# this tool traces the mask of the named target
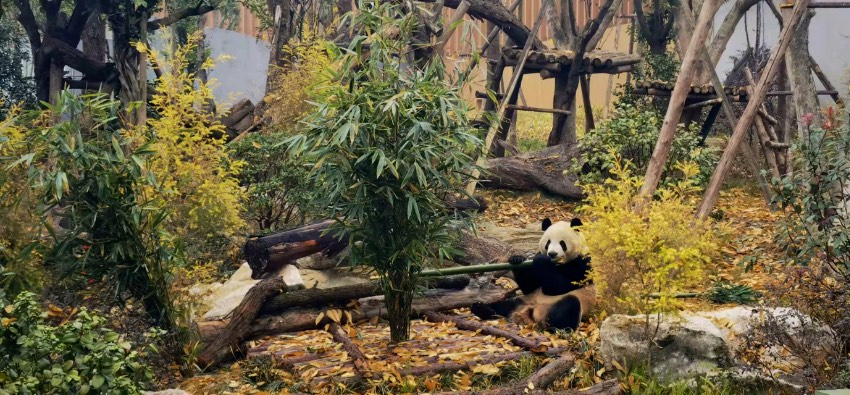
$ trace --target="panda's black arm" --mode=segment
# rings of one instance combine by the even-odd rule
[[[556,295],[565,294],[589,284],[588,279],[590,272],[590,257],[580,257],[568,262],[562,264],[558,264],[545,257],[549,261],[544,263],[542,257],[539,263],[535,258],[535,266],[539,266],[540,280],[540,285],[544,294],[549,295]]]
[[[512,270],[515,282],[516,282],[523,294],[527,295],[540,288],[540,281],[536,272],[536,270],[533,265],[532,267],[517,268]],[[522,263],[525,259],[525,257],[521,255],[510,256],[509,262],[512,264],[517,264]]]

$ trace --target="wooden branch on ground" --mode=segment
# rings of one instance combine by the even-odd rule
[[[540,341],[535,341],[512,332],[501,329],[476,321],[467,320],[459,317],[433,312],[427,312],[423,314],[425,318],[432,322],[453,322],[457,328],[475,332],[479,331],[484,334],[505,338],[509,340],[515,345],[534,352],[544,352],[549,348]]]
[[[430,311],[442,311],[471,306],[474,302],[489,303],[503,300],[517,291],[509,290],[490,284],[479,287],[471,285],[463,290],[448,290],[442,289],[426,290],[414,298],[412,305],[412,315],[417,316]],[[316,319],[320,313],[324,312],[325,308],[299,308],[288,310],[277,315],[258,318],[251,322],[247,331],[241,338],[246,339],[260,336],[322,328],[331,321],[326,317],[317,324]],[[352,321],[356,323],[368,320],[374,317],[386,318],[387,311],[382,297],[360,299],[360,309],[350,311]],[[229,323],[228,319],[220,321],[202,321],[196,323],[196,328],[203,344],[207,344],[217,338],[225,331]],[[347,317],[340,324],[348,324]]]
[[[217,332],[215,336],[203,343],[203,347],[198,359],[199,365],[205,369],[215,365],[235,353],[241,353],[242,343],[249,331],[252,322],[256,317],[263,303],[271,296],[284,292],[297,289],[288,287],[282,277],[273,277],[260,282],[249,290],[241,302],[233,311],[226,325]]]
[[[342,345],[343,348],[353,360],[353,363],[357,371],[367,377],[371,376],[366,358],[362,351],[355,345],[347,334],[338,323],[332,323],[328,325],[327,331],[331,334],[333,339]]]
[[[463,19],[470,7],[470,4],[468,0],[461,0],[460,4],[457,7],[455,12],[446,24],[445,28],[434,47],[434,52],[435,56],[442,56],[445,47],[448,41],[452,36]]]
[[[536,394],[549,394],[554,393],[546,390],[553,382],[568,372],[575,364],[575,357],[571,354],[566,354],[546,365],[520,384],[511,386],[491,389],[483,391],[466,391],[444,392],[439,394],[444,395],[516,395],[533,393]],[[597,394],[603,394],[606,392],[597,392]]]
[[[279,313],[292,308],[318,306],[325,306],[335,303],[346,303],[353,300],[374,296],[383,295],[383,290],[379,283],[367,282],[358,284],[329,288],[314,288],[280,294],[265,301],[260,310],[260,314],[272,314]],[[432,280],[423,282],[427,288],[436,289],[463,289],[471,283],[469,277],[461,275],[437,277]]]
[[[807,6],[810,0],[796,0],[790,19],[784,21],[784,26],[780,35],[779,41],[775,46],[746,107],[738,122],[706,189],[703,199],[697,212],[697,218],[705,219],[714,207],[721,187],[740,145],[743,140],[757,113],[758,108],[764,100],[768,87],[778,71],[780,62],[803,15],[807,10]]]
[[[485,137],[484,144],[477,160],[477,167],[483,166],[488,152],[490,151],[493,141],[501,125],[501,120],[507,108],[509,100],[502,100],[499,105],[498,109],[495,116]],[[544,0],[540,10],[540,13],[529,36],[526,41],[515,70],[522,70],[525,64],[537,33],[541,27],[546,8],[549,7],[552,0]],[[510,98],[518,86],[518,82],[522,76],[522,72],[515,72],[504,94],[505,98]],[[472,179],[468,184],[466,188],[467,195],[472,196],[478,183],[478,179],[480,172],[477,168],[473,170]]]
[[[649,199],[654,195],[669,155],[686,99],[691,89],[690,85],[696,71],[700,53],[704,51],[703,44],[708,37],[717,7],[717,0],[706,0],[703,4],[699,19],[696,24],[691,41],[684,56],[678,77],[672,93],[655,148],[647,168],[644,181],[640,191],[642,199]]]

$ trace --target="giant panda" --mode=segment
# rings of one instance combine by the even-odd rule
[[[524,295],[489,304],[477,303],[470,307],[472,312],[481,319],[491,319],[496,316],[502,316],[518,324],[541,324],[548,329],[576,329],[582,320],[596,303],[596,290],[590,278],[590,258],[584,237],[578,229],[582,224],[581,219],[573,218],[569,223],[561,221],[554,223],[547,218],[542,221],[543,234],[539,242],[539,248],[531,267],[513,269],[514,279]],[[514,265],[523,262],[527,258],[521,255],[510,256],[509,262]]]

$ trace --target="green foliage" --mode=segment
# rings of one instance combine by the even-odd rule
[[[19,124],[20,107],[13,107],[4,120],[0,121],[0,274],[0,289],[13,296],[22,291],[27,290],[37,292],[41,287],[43,276],[40,260],[39,251],[35,248],[41,221],[36,209],[39,199],[39,193],[31,189],[23,180],[27,180],[27,169],[21,166],[9,167],[8,162],[13,161],[28,153],[29,148],[25,138],[26,128]]]
[[[255,222],[260,232],[264,233],[278,230],[289,224],[303,224],[307,215],[318,216],[317,209],[312,208],[311,203],[320,189],[308,177],[309,169],[296,162],[287,151],[287,147],[277,143],[286,137],[282,133],[266,134],[255,133],[249,135],[237,143],[231,144],[233,157],[246,163],[239,176],[240,184],[247,186],[245,201],[246,214]]]
[[[29,61],[30,56],[26,44],[26,38],[18,24],[7,18],[0,18],[0,121],[6,117],[11,106],[18,104],[30,106],[35,104],[35,86],[32,78],[24,76],[24,67]]]
[[[754,304],[760,299],[761,295],[758,291],[747,285],[732,284],[727,282],[720,282],[707,292],[707,298],[714,303],[723,304],[733,303],[736,304]]]
[[[327,207],[338,221],[334,229],[347,231],[352,247],[351,263],[369,265],[377,272],[387,292],[386,303],[391,316],[390,324],[392,340],[406,340],[408,333],[410,304],[416,280],[414,275],[426,265],[428,259],[449,256],[452,236],[450,221],[454,218],[445,208],[445,200],[448,195],[464,193],[463,183],[474,165],[473,153],[480,151],[481,143],[468,122],[468,107],[461,97],[460,88],[447,83],[445,67],[441,60],[420,64],[408,63],[410,38],[417,20],[392,3],[382,3],[353,16],[352,25],[357,34],[349,48],[341,52],[335,48],[338,58],[331,80],[343,82],[328,85],[319,93],[315,111],[305,119],[306,131],[288,140],[291,151],[315,164],[310,176],[325,187],[315,201],[322,207]]]
[[[125,290],[144,300],[149,313],[164,325],[170,325],[168,287],[169,267],[180,261],[175,254],[175,243],[162,228],[168,212],[156,203],[153,197],[145,193],[146,188],[155,186],[155,178],[144,168],[151,155],[150,142],[133,140],[125,136],[118,119],[119,103],[101,95],[79,97],[65,90],[55,103],[28,124],[27,142],[31,151],[13,164],[26,166],[31,185],[41,193],[46,212],[50,211],[62,218],[61,228],[48,227],[56,243],[46,258],[65,276],[78,274],[112,284],[117,295],[122,296]]]
[[[152,369],[139,363],[139,352],[132,350],[132,345],[107,327],[103,318],[82,309],[73,320],[52,326],[47,320],[48,314],[40,309],[31,293],[23,292],[11,304],[0,291],[0,352],[3,356],[0,360],[0,394],[138,394],[153,378]]]
[[[776,389],[760,383],[742,383],[740,379],[736,380],[724,374],[710,375],[698,375],[688,379],[673,380],[658,377],[650,373],[646,365],[640,365],[628,366],[628,371],[622,372],[625,377],[621,379],[625,384],[629,394],[638,395],[719,395],[760,394],[770,394],[777,393]]]
[[[149,132],[153,134],[151,146],[152,153],[148,165],[150,171],[159,183],[157,191],[147,188],[147,193],[160,199],[162,207],[168,207],[172,214],[167,220],[167,229],[183,241],[187,253],[195,262],[214,261],[234,249],[235,240],[242,237],[245,223],[241,215],[243,194],[237,178],[242,163],[231,159],[224,138],[224,127],[216,115],[200,111],[195,107],[213,99],[212,87],[215,82],[203,83],[196,81],[195,74],[185,71],[201,37],[193,34],[186,45],[178,45],[173,53],[163,54],[139,44],[139,50],[147,54],[150,59],[169,71],[156,79],[156,93],[149,102],[157,115],[148,119]],[[208,59],[199,67],[206,69],[212,68],[216,60]]]
[[[720,250],[720,231],[709,222],[694,219],[691,199],[697,190],[693,178],[697,172],[696,165],[687,163],[677,166],[684,176],[677,184],[659,187],[657,198],[644,202],[639,194],[642,178],[634,176],[615,157],[615,165],[610,171],[617,179],[606,180],[604,185],[586,185],[587,200],[582,212],[593,220],[582,227],[594,260],[594,281],[600,293],[600,300],[609,313],[666,313],[676,311],[681,303],[674,295],[688,289],[703,281],[705,265],[718,255]],[[648,298],[647,295],[657,293],[658,298]],[[634,211],[639,202],[643,207],[638,211]]]
[[[614,108],[612,114],[595,129],[586,133],[580,140],[581,157],[573,162],[574,171],[580,175],[581,182],[587,184],[600,182],[612,176],[611,171],[618,157],[626,161],[624,166],[629,172],[643,174],[647,167],[658,139],[663,119],[658,113],[621,100]],[[676,133],[668,161],[669,163],[694,162],[700,170],[693,178],[697,185],[703,185],[708,181],[718,158],[717,152],[707,147],[699,147],[699,135],[694,128],[680,129]],[[669,168],[662,175],[662,185],[674,183],[681,174]]]
[[[812,114],[804,115],[803,120],[806,131],[794,146],[794,173],[779,180],[773,179],[774,201],[786,214],[782,229],[778,234],[781,245],[786,246],[791,261],[796,264],[807,265],[815,261],[821,262],[846,278],[850,275],[850,214],[847,203],[850,198],[846,182],[850,177],[850,158],[847,153],[850,148],[850,131],[846,125],[839,125],[835,112],[830,106],[825,115],[823,125],[812,125]]]

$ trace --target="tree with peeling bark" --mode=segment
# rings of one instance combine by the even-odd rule
[[[328,207],[335,221],[331,231],[346,233],[351,247],[350,263],[367,265],[375,270],[385,291],[385,302],[389,317],[392,342],[408,340],[411,308],[418,273],[433,259],[447,258],[453,251],[448,247],[457,228],[456,216],[446,209],[446,197],[464,193],[463,184],[474,165],[472,153],[480,150],[481,142],[475,135],[467,116],[469,109],[460,94],[462,88],[449,83],[443,60],[437,57],[422,63],[414,60],[413,36],[420,26],[416,16],[391,3],[384,3],[351,16],[351,23],[356,34],[348,48],[338,52],[333,79],[340,83],[328,85],[318,92],[317,107],[305,120],[305,132],[288,140],[291,152],[315,164],[310,177],[322,182],[326,189],[316,200],[323,207]]]

